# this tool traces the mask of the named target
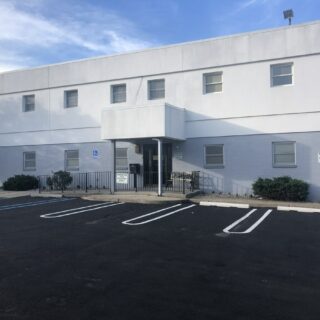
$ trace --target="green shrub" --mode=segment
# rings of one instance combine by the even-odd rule
[[[38,181],[36,177],[28,175],[15,175],[15,176],[8,178],[3,184],[3,189],[5,190],[18,191],[22,191],[34,189],[38,188]]]
[[[70,173],[66,171],[58,171],[54,173],[52,177],[50,177],[47,179],[47,183],[51,189],[55,189],[63,191],[66,190],[67,186],[71,184],[73,180],[73,179]]]
[[[309,193],[309,185],[305,182],[301,180],[295,179],[288,176],[281,177],[277,177],[272,179],[265,179],[259,178],[253,183],[252,187],[255,195],[270,199],[276,200],[293,201],[306,201]]]

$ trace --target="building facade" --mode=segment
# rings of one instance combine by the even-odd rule
[[[15,174],[40,175],[63,169],[74,172],[113,171],[115,165],[118,171],[127,171],[129,163],[139,163],[141,167],[140,175],[148,176],[149,172],[158,172],[160,160],[164,180],[174,172],[200,171],[206,174],[204,186],[207,191],[237,194],[252,194],[251,183],[259,177],[271,177],[287,175],[310,183],[310,200],[320,200],[320,91],[317,79],[320,69],[320,21],[306,24],[187,43],[123,54],[58,64],[0,74],[0,183]],[[162,147],[161,160],[158,156],[158,140]]]

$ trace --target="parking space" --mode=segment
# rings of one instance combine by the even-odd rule
[[[96,202],[74,199],[19,198],[0,202],[0,319],[138,319],[263,319],[318,319],[319,310],[317,301],[320,297],[320,271],[317,267],[320,263],[320,214],[283,213],[269,208],[257,209],[247,209],[203,207],[190,203],[152,204],[148,205],[111,202]]]

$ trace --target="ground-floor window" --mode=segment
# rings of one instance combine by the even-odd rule
[[[119,171],[127,171],[128,169],[128,161],[127,148],[116,148],[116,170]]]
[[[66,150],[65,153],[65,170],[70,171],[75,171],[79,170],[79,150]]]
[[[276,167],[289,167],[296,166],[296,143],[291,141],[287,141],[285,142],[273,142],[273,147],[272,145],[273,153],[273,166]]]
[[[205,167],[211,168],[222,167],[224,166],[224,146],[221,144],[217,145],[206,145],[205,148]]]
[[[23,170],[29,171],[27,170],[36,170],[36,153],[34,152],[24,152],[23,155]]]

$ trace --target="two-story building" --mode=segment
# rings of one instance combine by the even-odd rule
[[[270,177],[287,175],[304,180],[310,184],[310,199],[320,200],[320,94],[318,78],[320,70],[320,21],[305,24],[167,46],[129,53],[50,65],[24,70],[0,73],[0,182],[15,174],[40,175],[63,169],[74,172],[103,171],[127,171],[129,163],[139,163],[146,185],[151,173],[161,174],[163,184],[174,171],[200,171],[206,174],[205,189],[209,191],[238,194],[250,194],[252,182],[259,177]]]

